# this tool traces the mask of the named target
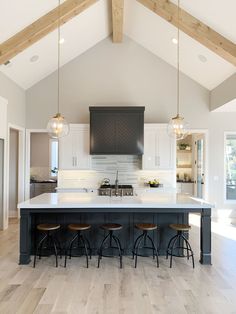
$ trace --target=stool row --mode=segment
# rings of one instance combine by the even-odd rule
[[[170,239],[166,251],[166,260],[170,255],[170,269],[172,266],[172,260],[173,256],[178,257],[187,257],[187,259],[192,258],[192,265],[194,269],[194,255],[191,246],[184,233],[189,232],[191,226],[184,224],[170,224],[169,227],[178,233]],[[45,249],[52,249],[55,255],[56,261],[56,267],[58,267],[58,249],[60,253],[60,258],[62,258],[62,249],[59,240],[57,239],[56,232],[61,228],[60,224],[40,224],[36,226],[38,231],[43,232],[43,236],[37,245],[35,251],[33,267],[34,265],[35,268],[37,256],[41,259],[42,253]],[[75,233],[65,251],[65,257],[64,268],[67,264],[67,258],[71,258],[77,256],[82,256],[82,254],[78,255],[72,255],[73,248],[77,248],[78,250],[83,249],[86,257],[86,266],[89,267],[89,257],[91,260],[91,247],[87,238],[83,233],[87,230],[92,229],[90,224],[80,224],[68,224],[68,230]],[[153,260],[156,258],[157,267],[159,267],[158,252],[153,240],[147,232],[159,229],[156,224],[148,223],[135,224],[135,227],[142,232],[136,239],[132,251],[133,258],[135,261],[135,269],[137,266],[137,260],[138,256],[145,256],[140,253],[140,249],[148,249],[152,251]],[[101,243],[101,244],[98,250],[98,267],[99,269],[102,257],[113,257],[113,254],[107,255],[103,252],[109,249],[113,249],[118,250],[118,254],[120,263],[120,268],[122,268],[122,264],[123,250],[119,238],[114,233],[114,232],[122,229],[122,224],[109,223],[101,225],[101,228],[107,232]],[[77,242],[77,246],[73,246],[76,244]]]

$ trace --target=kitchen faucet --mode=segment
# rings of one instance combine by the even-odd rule
[[[118,187],[119,189],[118,180],[118,169],[116,173],[115,187],[115,195],[118,196],[119,194],[119,192]]]

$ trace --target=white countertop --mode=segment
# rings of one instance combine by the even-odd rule
[[[173,192],[159,192],[157,193],[141,193],[136,196],[111,197],[94,195],[94,193],[45,193],[22,203],[18,204],[18,208],[89,208],[190,208],[213,208],[214,206],[202,200],[191,197],[186,194],[180,194]]]

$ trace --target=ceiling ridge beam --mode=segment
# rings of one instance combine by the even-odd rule
[[[116,43],[121,43],[123,39],[123,24],[124,6],[124,0],[112,0],[112,16],[113,34],[113,42]]]
[[[60,25],[64,24],[74,17],[78,15],[89,7],[93,4],[99,0],[67,0],[60,5],[46,14],[4,42],[0,44],[0,65],[3,64],[47,35],[58,27],[58,17],[60,13]]]
[[[184,10],[180,8],[179,13],[180,18],[179,23],[179,27],[181,31],[182,31],[224,59],[235,66],[236,66],[236,44],[226,38],[190,14]],[[176,27],[178,27],[178,6],[171,2],[167,0],[136,0],[140,3]]]

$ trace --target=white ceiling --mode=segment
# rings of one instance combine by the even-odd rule
[[[177,33],[176,28],[134,0],[125,0],[124,33],[139,44],[170,64],[176,67],[176,47],[171,40]],[[110,0],[100,0],[78,16],[61,27],[61,36],[65,38],[65,42],[61,47],[61,63],[65,64],[95,45],[111,34],[111,19]],[[11,60],[12,65],[8,68],[4,65],[0,66],[0,70],[25,89],[30,87],[57,69],[57,32],[55,31],[50,34]],[[200,44],[181,32],[180,41],[180,63],[181,71],[202,85],[211,90],[231,75],[236,72],[236,68]],[[41,16],[57,6],[58,1],[52,0],[23,0],[19,1],[11,0],[1,0],[0,5],[0,29],[6,30],[0,33],[0,42],[4,41]],[[236,42],[236,21],[235,17],[236,5],[236,0],[227,0],[227,7],[223,1],[207,0],[200,0],[196,1],[182,0],[181,5],[184,9],[210,26],[232,41]],[[30,58],[37,54],[39,58],[38,62],[31,63]],[[208,61],[204,63],[199,60],[199,55],[205,56]]]

